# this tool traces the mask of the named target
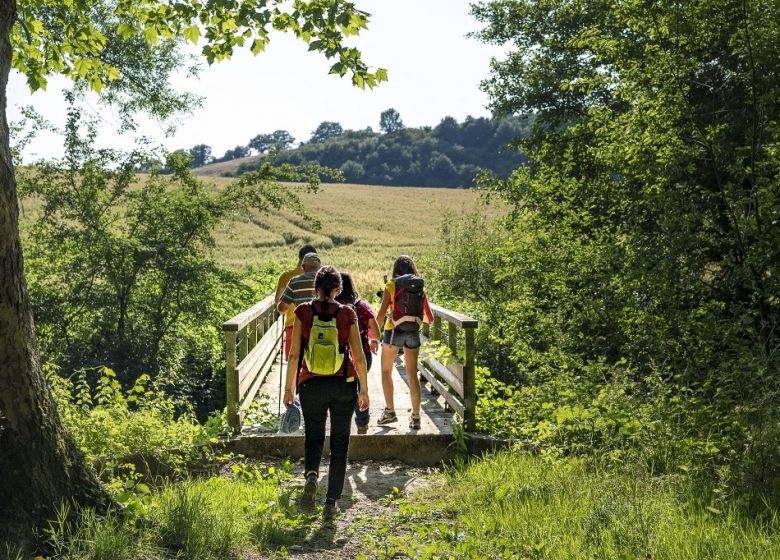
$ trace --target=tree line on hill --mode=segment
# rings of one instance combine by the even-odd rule
[[[213,158],[211,148],[203,143],[188,149],[194,168],[209,164],[243,158],[253,153],[272,154],[277,164],[313,164],[340,170],[346,181],[366,184],[453,187],[470,187],[478,170],[485,169],[500,176],[506,176],[526,159],[517,149],[511,147],[515,141],[527,135],[532,120],[513,116],[499,118],[467,117],[461,124],[448,115],[436,127],[406,128],[397,110],[390,108],[380,115],[380,132],[375,132],[369,127],[362,130],[344,130],[338,122],[323,121],[312,134],[309,140],[292,149],[295,139],[289,132],[282,130],[257,135],[244,146],[238,146],[228,151],[220,158]],[[233,175],[239,175],[257,169],[260,162],[244,162]]]

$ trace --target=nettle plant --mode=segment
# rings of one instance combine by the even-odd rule
[[[123,390],[113,370],[106,368],[79,371],[70,378],[60,377],[55,366],[48,365],[48,377],[59,412],[76,443],[88,460],[98,467],[99,474],[118,494],[134,491],[145,492],[135,484],[140,476],[137,470],[139,466],[149,474],[154,471],[177,477],[184,476],[195,463],[201,466],[216,462],[218,458],[207,444],[216,442],[221,427],[212,424],[204,425],[197,422],[190,404],[167,397],[161,381],[154,381],[147,375],[141,375],[129,389]]]

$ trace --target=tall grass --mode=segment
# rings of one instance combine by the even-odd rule
[[[397,518],[384,521],[395,541],[366,538],[374,557],[408,556],[418,558],[642,559],[780,559],[780,523],[774,514],[761,521],[744,518],[735,509],[722,511],[700,502],[687,488],[684,478],[652,478],[630,470],[604,470],[579,459],[551,459],[514,452],[503,452],[450,471],[437,487],[416,499],[412,505],[401,505]]]
[[[270,469],[264,473],[252,468],[239,467],[239,475],[233,478],[215,477],[165,483],[144,499],[145,506],[139,510],[131,504],[122,514],[112,513],[102,518],[90,510],[81,512],[76,523],[71,522],[67,510],[63,510],[49,532],[49,543],[54,557],[84,560],[113,560],[181,558],[211,560],[242,558],[263,551],[272,551],[301,537],[312,520],[310,516],[299,514],[290,499],[291,493],[297,490],[281,483],[281,479],[288,477],[287,472]]]

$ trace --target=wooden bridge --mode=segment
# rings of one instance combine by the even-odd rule
[[[433,324],[423,326],[423,344],[418,367],[421,383],[421,430],[411,430],[408,426],[411,403],[402,359],[396,359],[393,373],[395,409],[399,417],[398,423],[382,426],[376,424],[384,406],[379,355],[375,355],[368,376],[370,411],[369,432],[365,435],[357,435],[354,423],[349,455],[353,459],[397,459],[412,464],[434,464],[454,455],[456,451],[452,445],[457,413],[466,431],[474,430],[476,400],[474,380],[475,355],[474,332],[478,325],[476,320],[456,312],[432,304]],[[283,320],[276,310],[272,295],[223,324],[226,343],[227,408],[228,424],[235,435],[229,444],[232,451],[249,456],[289,456],[295,458],[303,456],[303,427],[295,434],[276,434],[281,406],[282,380],[286,374],[286,362],[282,362],[281,343]],[[260,406],[261,414],[252,414]]]

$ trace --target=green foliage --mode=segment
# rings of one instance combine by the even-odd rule
[[[106,365],[119,372],[125,386],[144,373],[164,377],[179,394],[189,397],[203,418],[209,410],[223,407],[224,350],[220,322],[249,306],[270,290],[278,272],[273,266],[237,273],[218,267],[213,254],[215,231],[229,220],[251,211],[287,208],[307,220],[297,191],[279,184],[281,178],[309,183],[309,190],[315,190],[323,169],[264,166],[217,191],[190,174],[188,157],[179,153],[167,157],[168,176],[155,169],[139,181],[135,173],[136,165],[147,157],[141,153],[122,154],[111,150],[93,150],[95,127],[90,123],[83,138],[80,132],[81,113],[71,108],[66,133],[66,155],[63,161],[45,162],[19,177],[20,194],[41,209],[25,240],[28,282],[35,312],[37,332],[44,359],[58,363],[66,374],[79,368]]]
[[[92,372],[79,371],[70,379],[57,375],[56,368],[50,366],[48,378],[59,413],[76,444],[92,464],[96,465],[102,478],[111,481],[116,495],[131,490],[134,486],[127,487],[125,480],[135,483],[137,466],[148,474],[185,475],[193,465],[208,465],[217,458],[208,445],[217,441],[223,426],[214,421],[203,426],[196,419],[190,404],[167,396],[162,380],[153,381],[146,375],[141,375],[129,389],[123,390],[114,371],[103,367],[95,376]]]
[[[386,116],[383,112],[385,134],[374,133],[371,129],[360,131],[344,131],[335,123],[322,123],[309,142],[297,148],[276,154],[275,162],[296,164],[311,163],[341,169],[348,182],[379,185],[448,186],[464,187],[471,184],[478,169],[485,168],[504,176],[525,159],[515,151],[503,151],[504,147],[527,133],[527,123],[518,118],[492,119],[467,117],[461,125],[448,116],[435,128],[404,128],[397,113]],[[238,169],[240,173],[252,168],[250,164]]]
[[[402,122],[399,112],[392,108],[390,108],[380,114],[380,130],[385,133],[391,133],[396,132],[404,128],[403,120]]]
[[[125,63],[122,56],[116,56],[116,45],[125,43],[134,48],[180,39],[202,45],[201,54],[210,63],[230,58],[235,49],[248,46],[255,55],[263,51],[268,43],[270,30],[289,32],[309,46],[309,50],[319,52],[334,61],[329,72],[342,75],[351,72],[353,85],[372,88],[388,78],[386,70],[380,68],[370,73],[358,50],[344,44],[345,39],[367,28],[368,14],[355,9],[352,3],[339,0],[318,0],[287,5],[281,0],[274,0],[252,8],[237,2],[173,3],[154,1],[110,0],[97,3],[84,0],[28,0],[18,5],[19,19],[12,32],[13,67],[27,77],[31,90],[45,89],[47,76],[53,73],[63,74],[100,92],[112,82],[134,77],[124,75]],[[162,59],[178,64],[169,51]],[[133,49],[125,49],[124,54],[135,53]],[[142,104],[144,96],[134,96]]]
[[[288,149],[290,145],[294,143],[295,139],[288,131],[282,130],[277,130],[269,134],[259,134],[250,140],[247,146],[260,153],[265,153],[271,151],[279,151]]]
[[[581,460],[565,459],[551,460],[513,451],[506,451],[449,471],[445,480],[410,498],[393,494],[387,501],[395,510],[380,518],[374,516],[359,527],[366,549],[358,558],[519,558],[530,559],[609,558],[706,559],[710,558],[775,559],[780,552],[776,517],[761,523],[746,519],[733,509],[723,508],[715,502],[700,504],[688,491],[683,477],[651,478],[640,470],[603,471]]]
[[[311,144],[321,143],[333,138],[340,136],[344,132],[342,127],[338,122],[326,121],[322,121],[313,132],[309,141]]]
[[[229,161],[236,159],[240,159],[246,157],[250,155],[250,146],[239,145],[231,149],[226,150],[222,157],[214,159],[212,163],[216,163],[220,162]]]
[[[457,301],[489,328],[478,334],[479,362],[489,366],[493,378],[482,371],[479,422],[482,429],[517,437],[531,446],[597,456],[614,463],[638,460],[653,472],[692,471],[704,487],[718,489],[729,503],[747,503],[759,510],[779,500],[778,444],[780,312],[778,203],[780,199],[780,118],[777,3],[699,2],[695,4],[497,1],[478,4],[473,11],[486,25],[480,38],[512,47],[484,84],[497,114],[536,114],[532,133],[520,144],[530,161],[506,179],[483,174],[478,183],[512,205],[508,219],[484,226],[480,218],[451,219],[442,231],[443,245],[430,262],[431,283],[445,300]]]
[[[190,166],[194,168],[209,164],[213,159],[211,146],[203,144],[198,144],[189,149],[189,153],[191,157]]]

